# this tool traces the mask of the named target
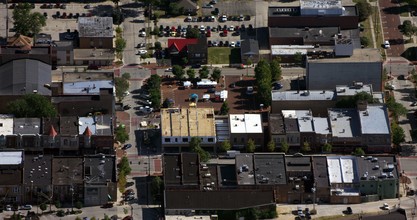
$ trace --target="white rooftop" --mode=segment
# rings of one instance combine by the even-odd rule
[[[338,96],[353,96],[361,92],[365,92],[369,94],[372,94],[372,85],[366,85],[360,84],[357,86],[338,85],[336,87],[336,91]]]
[[[230,133],[262,133],[262,124],[261,115],[259,114],[229,114]]]
[[[324,9],[337,8],[342,8],[342,1],[340,0],[300,0],[300,6],[302,9],[305,8]]]
[[[352,156],[328,156],[327,159],[329,177],[330,183],[352,183],[356,181],[355,174],[357,173],[356,166],[356,158]]]
[[[330,127],[328,121],[328,119],[326,118],[317,117],[313,117],[313,122],[314,130],[316,134],[327,135],[331,133]]]
[[[100,89],[108,89],[113,88],[114,84],[113,81],[109,80],[99,80],[97,81],[92,81],[72,82],[64,83],[63,86],[63,93],[67,95],[72,94],[83,95],[81,94],[90,95],[97,95],[100,93]]]
[[[1,114],[0,117],[0,135],[12,135],[13,133],[13,124],[14,118],[13,120],[13,115],[7,115]]]
[[[340,109],[334,108],[336,109],[329,109],[328,112],[333,137],[355,137],[359,136],[359,121],[357,116],[356,109]]]
[[[284,117],[285,118],[297,118],[298,122],[299,130],[301,132],[312,132],[314,131],[312,119],[313,119],[311,111],[307,110],[282,110],[282,114]]]
[[[358,110],[360,122],[361,130],[362,134],[390,134],[389,123],[389,121],[387,112],[386,108],[382,105],[368,105],[366,110],[364,111],[360,111]]]
[[[290,101],[292,100],[297,101],[301,101],[322,100],[331,100],[335,99],[335,92],[333,91],[327,90],[321,91],[323,90],[317,91],[318,90],[312,91],[298,91],[300,92],[294,91],[283,91],[273,90],[272,93],[272,101]]]
[[[22,164],[23,158],[23,151],[8,151],[6,152],[0,152],[0,165],[17,165]]]

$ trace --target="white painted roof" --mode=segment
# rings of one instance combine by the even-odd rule
[[[4,115],[0,115],[0,135],[12,135],[13,133],[13,124],[14,118],[13,120],[13,115],[6,115],[2,114]]]
[[[0,165],[17,165],[22,164],[23,158],[23,151],[8,151],[6,152],[0,152]]]
[[[315,133],[325,135],[327,135],[331,133],[330,128],[330,124],[329,126],[328,120],[327,118],[315,117],[313,117],[313,124]]]
[[[63,86],[63,93],[67,95],[71,94],[84,95],[95,95],[100,93],[100,89],[108,89],[113,88],[114,84],[113,81],[109,80],[99,80],[97,81],[92,81],[72,82],[64,83]]]
[[[272,101],[288,101],[292,100],[297,101],[301,101],[322,100],[333,100],[337,97],[336,96],[334,91],[327,90],[323,91],[314,90],[316,91],[298,91],[300,92],[294,91],[283,91],[273,90],[272,93]]]
[[[301,132],[314,132],[312,118],[313,120],[312,113],[308,110],[282,110],[282,114],[284,117],[285,118],[297,118],[298,122],[299,130]]]
[[[389,121],[386,109],[383,105],[368,105],[366,110],[364,111],[358,111],[360,122],[361,130],[362,134],[388,134],[390,133],[389,126]]]
[[[357,114],[356,109],[339,109],[335,108],[333,109],[329,109],[328,112],[333,137],[357,137],[360,135],[359,126],[359,122]]]
[[[356,182],[355,175],[356,177],[355,173],[357,173],[356,166],[356,157],[350,156],[327,156],[328,170],[330,183],[351,183]]]
[[[262,133],[262,126],[261,115],[259,114],[230,114],[229,117],[230,129],[230,133]]]

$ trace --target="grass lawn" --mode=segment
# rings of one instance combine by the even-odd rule
[[[240,54],[240,48],[220,47],[211,47],[209,48],[208,49],[208,64],[228,64],[232,63],[233,64],[237,63],[241,63]]]

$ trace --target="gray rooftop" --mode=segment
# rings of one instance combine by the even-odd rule
[[[301,101],[322,100],[333,100],[337,97],[336,96],[334,91],[327,90],[321,91],[313,90],[315,91],[299,91],[301,92],[293,91],[280,91],[274,90],[276,91],[272,91],[272,101]]]
[[[24,168],[25,173],[24,176],[24,180],[25,184],[32,184],[36,186],[44,186],[51,185],[52,183],[52,157],[49,155],[26,155],[25,157]]]
[[[390,129],[388,116],[387,109],[384,105],[368,105],[366,110],[364,111],[358,111],[360,122],[361,130],[362,134],[390,134]]]
[[[328,118],[314,117],[313,118],[313,122],[314,130],[316,134],[326,135],[331,134],[330,126],[329,125]]]
[[[16,134],[23,134],[21,135],[28,134],[40,134],[41,132],[41,125],[40,118],[14,118],[14,122],[13,127],[14,125],[14,129],[13,133]]]
[[[79,184],[83,183],[83,158],[79,157],[54,157],[52,160],[52,179],[53,185],[64,185]]]
[[[237,179],[238,185],[253,185],[255,184],[254,173],[253,158],[253,154],[237,154],[235,160],[236,158],[236,165]]]
[[[369,94],[372,94],[372,86],[371,84],[365,85],[363,85],[359,83],[359,84],[355,86],[355,85],[348,86],[346,85],[337,85],[336,88],[337,96],[353,96],[361,92],[365,92]]]
[[[300,0],[300,7],[303,8],[307,8],[322,9],[341,8],[342,8],[342,1],[340,0]]]
[[[254,155],[254,165],[256,178],[255,180],[257,185],[272,184],[286,184],[286,174],[284,154],[274,153],[262,154],[264,153],[258,153]]]
[[[366,156],[361,158],[359,157],[357,158],[358,166],[358,174],[361,180],[369,180],[374,179],[398,178],[398,173],[395,156]]]
[[[314,28],[312,27],[307,29],[305,28],[286,28],[276,27],[273,27],[269,28],[269,35],[270,37],[283,38],[303,38],[304,43],[307,44],[323,42],[328,43],[333,41],[334,40],[334,36],[338,36],[337,35],[340,31],[338,27],[319,27]]]
[[[74,60],[104,60],[113,61],[115,56],[114,51],[113,49],[75,49],[73,50],[74,56]]]
[[[332,133],[333,138],[334,137],[358,137],[360,134],[360,129],[359,120],[356,109],[339,109],[333,108],[335,109],[328,109],[328,113],[330,121]]]
[[[62,116],[64,117],[60,117],[60,123],[59,134],[62,135],[78,135],[78,118],[75,116]]]
[[[250,56],[259,54],[259,45],[257,40],[251,39],[246,39],[241,42],[241,55],[244,56]]]
[[[108,37],[112,38],[113,36],[113,18],[111,17],[79,17],[78,20],[79,37]]]
[[[78,130],[79,134],[83,134],[88,126],[93,135],[111,135],[112,133],[112,116],[110,115],[92,115],[94,116],[83,117],[79,117],[78,128]]]
[[[329,185],[329,178],[327,168],[327,158],[324,156],[312,156],[312,162],[314,178],[316,183],[317,188],[318,187],[328,187]]]
[[[314,130],[312,119],[313,119],[312,114],[310,110],[282,110],[282,115],[283,113],[284,118],[293,118],[297,119],[300,133],[301,132],[313,132]]]
[[[288,155],[285,157],[286,169],[287,172],[296,171],[311,172],[311,167],[310,156],[301,156],[303,157],[295,156],[288,156]]]
[[[95,184],[99,183],[104,184],[108,182],[108,181],[113,182],[115,181],[115,158],[116,157],[107,155],[105,156],[86,156],[84,159],[84,174],[85,182],[88,184]]]
[[[270,114],[269,119],[269,127],[271,134],[285,134],[285,128],[283,116],[280,114]]]
[[[285,130],[287,133],[290,132],[299,132],[298,121],[296,118],[284,118]]]

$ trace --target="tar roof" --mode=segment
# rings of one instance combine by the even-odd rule
[[[271,134],[285,134],[284,120],[282,114],[270,114],[269,119],[269,127]]]
[[[354,49],[353,51],[353,55],[349,57],[343,57],[319,59],[309,59],[308,62],[311,63],[363,63],[378,62],[382,62],[382,58],[379,50],[378,49],[374,49],[368,48],[370,49]]]
[[[261,115],[259,114],[230,114],[229,117],[230,129],[230,133],[262,133],[262,124]]]
[[[299,132],[298,121],[296,118],[284,118],[285,127],[285,131],[288,132]]]
[[[14,121],[14,134],[40,134],[41,132],[40,127],[41,125],[40,118],[15,118]]]
[[[324,156],[312,156],[312,162],[314,179],[317,187],[328,187],[329,185],[329,178],[327,168],[327,158]]]
[[[198,154],[192,153],[183,153],[181,154],[182,166],[182,181],[183,185],[198,185],[199,181],[199,163]]]
[[[0,164],[1,165],[19,165],[23,163],[23,151],[1,151],[0,154],[0,159],[1,157]]]
[[[81,184],[83,181],[83,159],[79,157],[54,157],[52,160],[52,179],[53,185],[62,185]]]
[[[54,130],[57,132],[59,132],[59,118],[57,117],[48,117],[46,118],[42,118],[42,128],[43,132],[41,132],[45,135],[49,135],[51,130],[51,126],[53,126]]]
[[[60,134],[63,135],[77,135],[78,133],[78,118],[75,116],[62,116],[64,117],[60,117]]]
[[[360,128],[359,121],[356,109],[329,109],[328,112],[329,117],[331,126],[332,134],[333,137],[358,137],[360,134]]]
[[[361,92],[365,92],[369,94],[372,94],[372,86],[371,84],[365,85],[360,84],[356,86],[354,85],[350,86],[344,85],[340,85],[336,86],[337,97],[338,96],[353,96]]]
[[[8,115],[0,114],[0,135],[4,135],[4,136],[13,134],[13,126],[14,122],[13,115]]]
[[[164,154],[163,158],[164,164],[163,169],[164,167],[164,177],[165,185],[180,185],[181,183],[181,166],[180,168],[181,163],[181,159],[180,154]]]
[[[112,81],[113,79],[113,72],[66,72],[64,73],[63,74],[63,82],[68,83],[76,82],[95,81]]]
[[[216,136],[215,122],[214,117],[214,108],[182,108],[180,109],[161,109],[161,126],[162,136],[184,137],[185,136],[192,137],[196,136],[201,137],[209,137]]]
[[[327,159],[329,179],[330,183],[354,183],[358,181],[358,177],[357,176],[358,174],[356,162],[356,157],[350,156],[328,156]]]
[[[361,130],[362,134],[390,134],[389,120],[386,107],[383,105],[368,105],[366,110],[362,111],[358,110],[359,117],[360,121]]]
[[[52,184],[52,156],[50,155],[26,155],[25,157],[24,168],[25,173],[24,176],[24,180],[25,184],[31,184],[35,185],[46,186]]]
[[[242,41],[241,42],[241,54],[245,56],[250,56],[259,54],[259,45],[257,40],[251,39],[246,39]]]
[[[311,167],[310,156],[291,156],[287,155],[286,157],[285,155],[285,160],[286,170],[287,172],[296,171],[311,172]]]
[[[300,0],[300,6],[303,10],[303,8],[323,9],[329,9],[336,8],[341,9],[342,7],[342,1],[340,0]]]
[[[331,132],[330,127],[328,122],[328,118],[314,117],[313,118],[313,122],[314,130],[316,134],[326,135],[331,134]]]
[[[218,172],[219,178],[219,184],[222,186],[233,186],[237,185],[236,167],[234,163],[232,165],[226,164],[224,164],[218,165],[219,169],[219,174]]]
[[[254,185],[255,183],[254,176],[253,155],[254,154],[237,154],[235,160],[236,160],[237,178],[238,185]]]
[[[312,114],[310,110],[282,110],[282,115],[283,113],[284,118],[296,118],[298,122],[299,130],[301,132],[312,132],[314,131],[312,119],[313,119]]]
[[[258,153],[254,155],[254,164],[256,179],[255,178],[256,184],[286,184],[286,174],[284,154],[272,153],[266,154]]]
[[[79,37],[107,37],[112,38],[113,36],[113,18],[111,17],[79,17],[78,20]]]
[[[398,173],[395,156],[367,156],[357,158],[358,166],[358,174],[361,180],[383,179],[390,178],[388,179],[394,178],[398,178]]]
[[[276,27],[272,27],[270,28],[269,29],[269,36],[273,38],[302,38],[304,43],[307,44],[317,43],[321,42],[325,42],[327,43],[334,40],[334,36],[338,34],[339,32],[339,28],[337,27],[327,27],[307,28],[309,29],[303,28],[286,28]]]
[[[275,101],[290,101],[292,100],[297,101],[301,101],[322,100],[333,100],[337,97],[336,96],[334,91],[327,90],[319,91],[300,91],[302,92],[294,91],[283,91],[273,90],[272,93],[272,100]]]
[[[105,155],[107,156],[101,155],[97,156],[88,156],[84,158],[84,170],[85,182],[88,184],[101,183],[105,183],[109,181],[111,182],[115,181],[115,157],[113,156]]]

